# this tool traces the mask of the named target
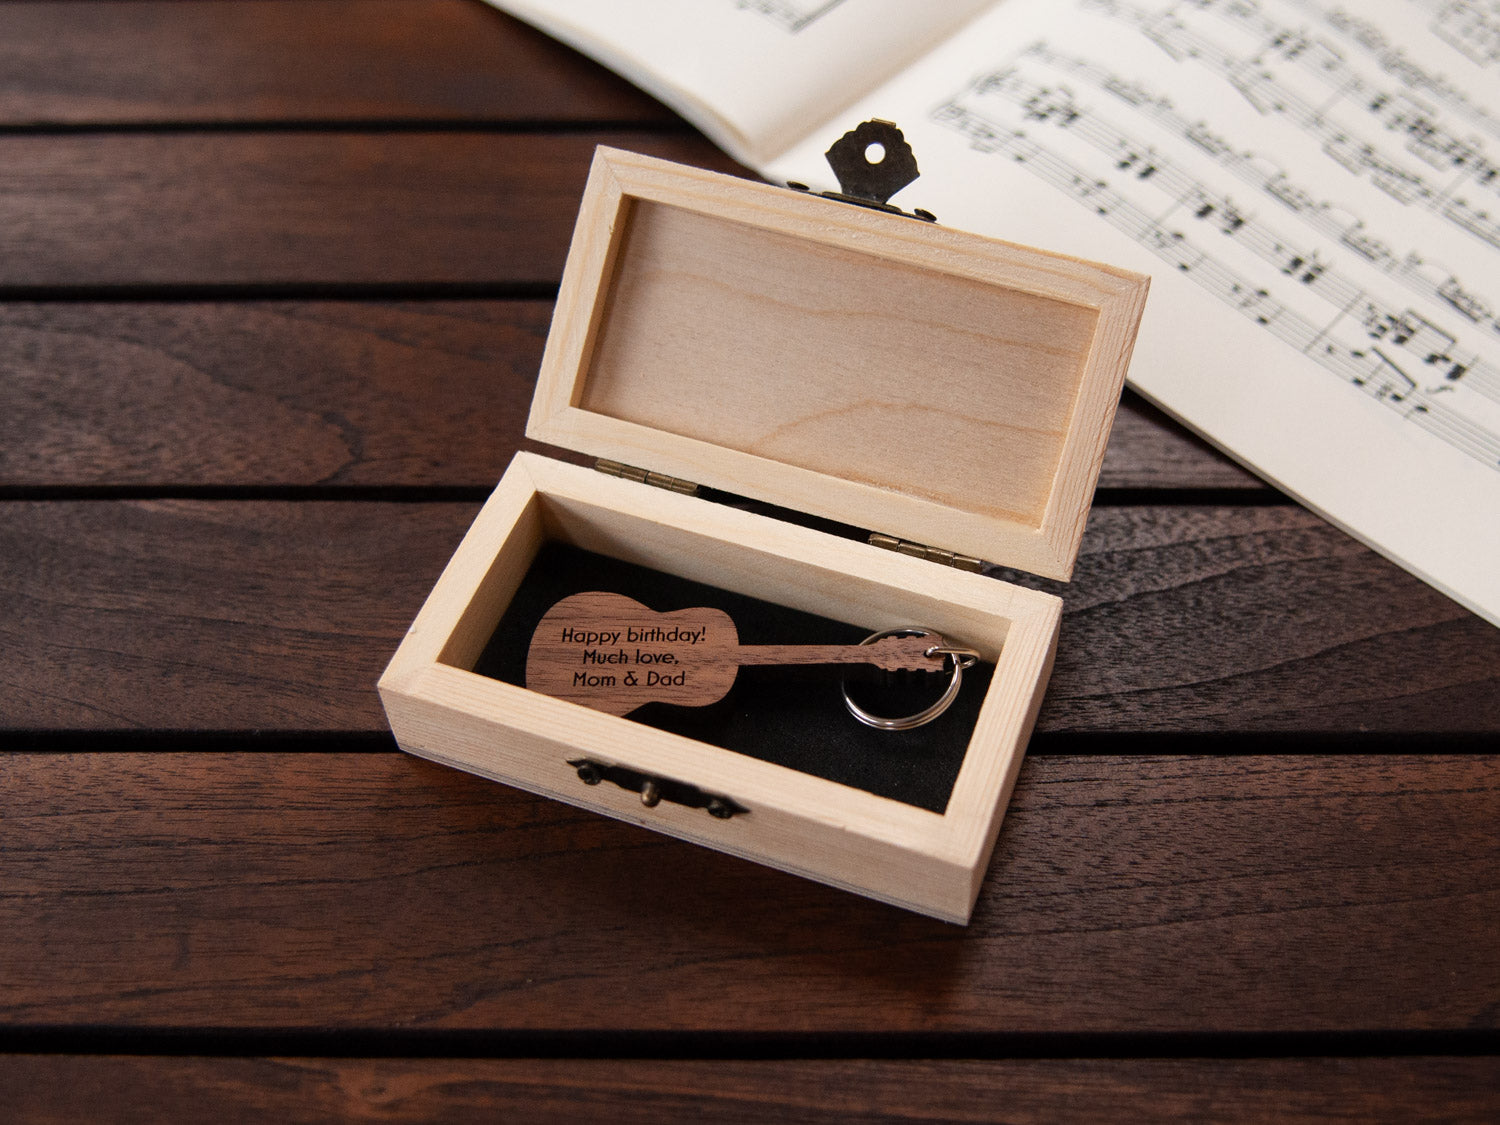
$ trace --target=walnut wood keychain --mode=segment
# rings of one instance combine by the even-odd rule
[[[698,708],[719,701],[730,691],[741,667],[753,665],[871,665],[887,672],[949,672],[950,680],[940,699],[916,714],[891,718],[871,714],[851,700],[845,681],[844,702],[853,717],[882,731],[911,729],[936,719],[956,699],[964,671],[979,658],[973,650],[953,647],[932,630],[913,628],[893,629],[874,634],[857,645],[740,645],[734,621],[724,611],[704,606],[660,613],[623,595],[592,590],[561,599],[543,616],[533,635],[527,656],[526,687],[615,715],[625,715],[653,701]]]

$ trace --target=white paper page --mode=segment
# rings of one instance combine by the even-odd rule
[[[681,113],[737,159],[757,167],[943,41],[994,0],[945,0],[940,4],[919,4],[904,0],[488,0],[592,56]]]
[[[1269,480],[1489,620],[1500,625],[1500,5],[1387,0],[1348,10],[1310,0],[1084,0],[1011,0],[766,170],[773,177],[833,187],[822,153],[845,126],[874,115],[898,122],[915,148],[923,175],[892,202],[934,211],[942,223],[1151,273],[1153,285],[1130,373],[1132,385]]]

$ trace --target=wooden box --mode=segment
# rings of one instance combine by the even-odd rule
[[[411,753],[950,921],[967,922],[1049,677],[1062,605],[1056,597],[938,562],[980,560],[1059,579],[1071,573],[1148,285],[1139,275],[792,191],[601,148],[586,189],[530,416],[529,436],[640,469],[618,477],[528,453],[517,455],[436,585],[378,685],[397,741]],[[868,631],[920,624],[979,651],[994,669],[957,741],[956,773],[939,808],[924,807],[686,735],[557,700],[476,670],[544,544],[557,544]],[[892,549],[680,491],[686,482],[869,531]]]

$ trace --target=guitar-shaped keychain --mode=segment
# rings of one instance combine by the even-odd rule
[[[730,691],[741,667],[753,665],[870,665],[887,672],[949,673],[949,686],[935,703],[914,715],[886,718],[869,713],[851,699],[845,682],[844,701],[851,714],[867,725],[884,730],[907,730],[934,720],[956,699],[964,670],[979,658],[973,650],[953,647],[939,635],[927,629],[893,629],[872,635],[858,645],[740,645],[735,624],[726,612],[705,606],[660,613],[623,595],[592,590],[561,599],[544,615],[533,634],[526,661],[527,688],[615,715],[626,715],[652,701],[697,708],[717,702]]]

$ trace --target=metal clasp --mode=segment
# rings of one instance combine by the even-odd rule
[[[646,774],[638,771],[585,758],[568,760],[568,764],[576,769],[578,777],[588,785],[596,785],[603,781],[609,781],[622,788],[639,794],[643,805],[651,809],[662,801],[687,807],[704,809],[714,818],[727,819],[750,811],[731,798],[708,793],[690,784]]]
[[[893,122],[871,118],[845,134],[828,149],[825,156],[840,184],[841,191],[817,193],[822,197],[899,215],[905,215],[929,222],[936,222],[935,216],[930,211],[915,209],[909,213],[887,202],[890,197],[920,176],[914,153],[902,132]],[[800,191],[811,191],[805,183],[789,182],[787,186]]]

